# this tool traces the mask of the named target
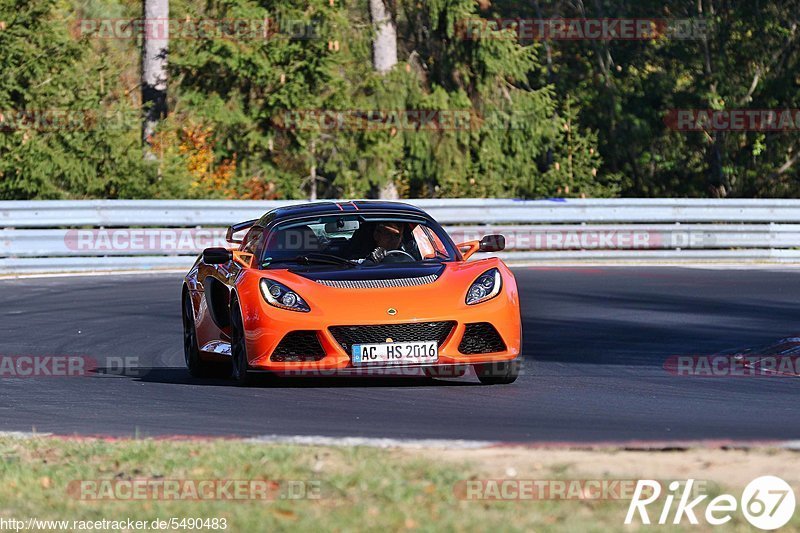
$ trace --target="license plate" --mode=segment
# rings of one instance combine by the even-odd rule
[[[438,361],[438,345],[436,341],[428,341],[426,342],[402,342],[371,344],[358,344],[352,346],[352,361],[354,365],[377,364],[410,364],[433,363]]]

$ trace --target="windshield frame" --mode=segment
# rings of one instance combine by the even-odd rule
[[[419,261],[398,263],[382,263],[363,265],[353,261],[353,265],[357,267],[367,266],[368,268],[395,267],[400,265],[409,266],[423,264],[456,262],[462,260],[462,255],[450,236],[438,222],[425,213],[412,213],[387,210],[371,210],[367,212],[356,213],[350,212],[344,213],[336,211],[291,217],[282,217],[278,219],[274,219],[264,226],[263,238],[257,251],[257,268],[261,270],[287,269],[297,267],[308,266],[301,263],[295,263],[284,261],[277,261],[273,263],[265,263],[266,247],[267,242],[275,230],[286,224],[293,225],[309,221],[316,221],[328,217],[343,217],[359,219],[359,223],[385,221],[393,221],[419,224],[427,227],[439,238],[448,254],[448,258],[441,257],[425,259]],[[335,268],[337,265],[319,265]]]

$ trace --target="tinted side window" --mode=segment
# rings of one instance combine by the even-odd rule
[[[242,251],[255,254],[257,252],[261,239],[263,236],[263,228],[259,226],[253,226],[244,238],[241,250]]]

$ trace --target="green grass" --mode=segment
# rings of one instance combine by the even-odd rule
[[[226,518],[229,531],[394,531],[405,530],[432,531],[614,531],[622,529],[628,501],[524,501],[492,502],[459,500],[452,490],[457,481],[482,477],[480,464],[436,461],[426,451],[274,445],[234,441],[68,440],[49,438],[20,439],[2,438],[0,442],[0,517],[21,519],[116,520],[129,519],[146,520],[191,517]],[[208,480],[217,479],[319,480],[321,499],[257,501],[83,501],[67,493],[69,482],[80,480],[135,478]],[[559,472],[543,470],[538,479],[567,477],[563,469]],[[717,529],[723,531],[748,529],[738,516],[733,526]],[[687,528],[696,531],[711,530],[704,527]],[[670,529],[656,525],[659,531]]]

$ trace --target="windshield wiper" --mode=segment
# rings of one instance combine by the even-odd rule
[[[311,253],[309,254],[300,255],[290,258],[281,258],[269,261],[265,261],[265,265],[272,263],[286,263],[284,262],[303,264],[329,264],[346,266],[355,268],[356,264],[348,260],[332,254],[316,253]]]

